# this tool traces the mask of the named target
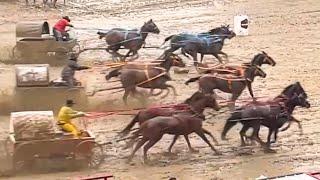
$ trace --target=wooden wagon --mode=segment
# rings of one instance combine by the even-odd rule
[[[14,58],[19,62],[26,63],[43,63],[56,64],[63,63],[68,57],[68,53],[74,51],[79,51],[80,47],[77,41],[74,37],[67,41],[57,41],[54,36],[50,34],[51,31],[48,22],[20,22],[16,24],[16,44],[13,49],[12,53]]]
[[[59,161],[65,163],[69,163],[78,167],[83,167],[85,166],[94,168],[101,164],[104,158],[102,146],[96,143],[94,135],[89,131],[84,131],[84,136],[80,138],[74,138],[73,135],[61,131],[59,127],[55,124],[52,111],[31,111],[27,112],[16,112],[11,114],[9,136],[6,142],[6,149],[7,155],[11,161],[12,173],[23,168],[28,168],[33,167],[34,163],[44,160],[54,160],[55,162]],[[33,130],[32,132],[28,131],[29,135],[24,132],[24,134],[19,131],[18,126],[21,130],[21,124],[19,127],[19,121],[27,121],[26,125],[30,124],[30,122],[35,121],[33,124],[45,121],[43,117],[52,119],[51,124],[48,123],[45,127],[54,127],[52,128],[48,128],[48,131],[43,131],[44,125],[36,126],[34,127],[42,127],[42,131],[40,133],[39,129],[25,128],[23,129]]]

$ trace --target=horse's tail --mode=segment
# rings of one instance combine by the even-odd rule
[[[123,147],[123,149],[127,149],[131,147],[132,147],[139,137],[140,135],[141,137],[141,133],[142,129],[141,128],[139,129],[133,133],[134,134],[130,137],[130,141],[125,145],[127,146]]]
[[[223,129],[223,131],[221,135],[221,139],[224,140],[226,140],[226,136],[228,132],[232,127],[236,125],[238,121],[234,121],[234,120],[242,118],[241,117],[241,112],[233,112],[231,116],[232,117],[229,117],[226,121],[226,123]]]
[[[120,75],[122,73],[119,71],[120,69],[121,68],[113,70],[110,72],[108,72],[110,73],[106,75],[105,78],[107,81],[113,77],[116,77]]]
[[[200,79],[201,76],[197,76],[199,77],[191,78],[184,83],[187,85],[191,82],[194,82]]]
[[[164,41],[161,45],[162,46],[174,36],[175,35],[171,35],[171,36],[166,37]]]
[[[135,124],[136,123],[137,123],[139,119],[139,114],[141,113],[138,113],[131,121],[124,129],[120,132],[121,136],[126,136],[130,131]]]

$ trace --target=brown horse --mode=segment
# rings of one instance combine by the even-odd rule
[[[130,53],[134,53],[131,55],[133,56],[137,55],[135,59],[138,58],[138,54],[138,50],[145,44],[145,41],[148,35],[148,33],[154,33],[159,35],[160,31],[155,23],[154,23],[151,18],[148,22],[144,23],[144,25],[139,29],[141,30],[127,30],[120,28],[116,28],[112,29],[106,33],[102,32],[98,32],[97,35],[98,33],[100,39],[105,38],[106,42],[109,46],[106,51],[110,53],[113,55],[113,59],[116,55],[118,57],[122,57],[122,60],[125,60],[126,57],[129,57]],[[126,48],[124,49],[129,49],[129,50],[126,55],[122,55],[118,53],[118,50],[122,47]]]
[[[190,111],[182,113],[177,113],[171,117],[159,116],[148,120],[141,124],[139,130],[135,132],[133,138],[132,136],[131,142],[137,141],[138,137],[141,136],[143,137],[138,141],[136,146],[129,157],[129,161],[132,159],[136,151],[147,142],[147,143],[144,147],[144,161],[147,162],[147,151],[156,143],[161,139],[164,134],[168,134],[175,135],[174,139],[169,148],[169,152],[171,152],[171,149],[178,137],[178,136],[182,135],[186,138],[189,148],[191,148],[189,140],[188,135],[194,132],[200,136],[211,148],[214,151],[218,154],[220,153],[214,148],[204,134],[209,132],[202,127],[202,123],[205,119],[203,115],[204,114],[200,114]],[[205,101],[207,101],[210,105],[211,103],[210,107],[217,109],[219,108],[217,102],[212,96],[208,96]]]
[[[131,62],[119,67],[115,69],[110,72],[105,76],[106,80],[108,80],[113,77],[119,76],[121,73],[120,71],[123,69],[135,69],[140,70],[151,69],[157,67],[161,67],[169,71],[172,65],[173,66],[185,67],[185,64],[181,58],[177,55],[173,53],[170,53],[166,55],[163,61],[152,61],[149,63],[139,63]]]
[[[151,89],[151,94],[154,89],[167,90],[167,92],[162,98],[166,97],[169,93],[169,88],[173,89],[174,95],[177,95],[175,88],[171,85],[166,84],[167,81],[171,80],[171,78],[168,73],[168,72],[173,65],[175,65],[179,67],[183,67],[186,65],[181,61],[171,61],[172,63],[165,67],[167,68],[167,69],[160,67],[155,67],[141,70],[139,69],[122,69],[120,72],[120,81],[122,85],[123,86],[119,87],[110,88],[107,90],[124,88],[125,91],[123,96],[123,100],[127,105],[127,98],[129,94],[134,95],[132,96],[141,100],[143,99],[143,95],[139,92],[136,89],[136,87],[146,88]]]
[[[215,103],[213,107],[211,102],[216,102],[214,98],[210,96],[204,94],[200,92],[196,92],[182,104],[179,104],[173,107],[169,108],[151,108],[144,110],[140,111],[133,119],[125,128],[125,129],[120,132],[123,136],[128,134],[134,125],[137,123],[140,125],[146,121],[150,119],[154,118],[158,116],[165,116],[167,117],[175,115],[173,114],[184,113],[195,113],[200,115],[203,114],[203,110],[207,107],[211,107],[217,111],[221,108],[216,104]],[[191,146],[189,141],[188,136],[184,136],[188,145],[190,152],[194,152],[195,151]],[[172,143],[169,147],[168,152],[171,153],[171,150],[174,143],[178,137],[179,136],[175,136],[174,139]],[[216,141],[213,137],[211,133],[205,130],[203,132],[209,135]]]
[[[207,74],[210,73],[229,74],[231,73],[232,74],[235,76],[243,76],[243,73],[245,69],[251,66],[257,66],[261,67],[264,64],[274,66],[276,65],[276,63],[273,58],[269,56],[266,52],[262,51],[262,52],[255,55],[251,61],[252,62],[244,63],[240,64],[242,65],[221,65],[211,68],[208,65],[204,64],[199,64],[198,67],[202,72],[203,73]]]
[[[192,78],[185,82],[186,86],[187,85],[191,82],[199,81],[199,89],[204,93],[214,93],[214,89],[218,89],[222,91],[227,93],[231,93],[232,94],[231,101],[234,108],[234,104],[237,99],[241,94],[245,88],[246,87],[247,87],[250,93],[251,97],[255,100],[252,89],[252,81],[253,83],[255,77],[258,76],[264,78],[266,77],[266,73],[262,71],[259,67],[255,66],[251,66],[247,68],[246,68],[244,72],[244,77],[240,79],[233,79],[227,76],[226,77],[222,76],[219,76],[215,74],[211,75],[212,74],[208,75],[201,76],[194,78]]]

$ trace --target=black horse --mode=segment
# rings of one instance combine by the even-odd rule
[[[107,48],[107,52],[111,53],[114,59],[114,57],[122,57],[122,60],[125,60],[126,57],[129,57],[130,53],[132,53],[132,56],[137,56],[136,58],[138,58],[138,51],[145,43],[145,39],[147,38],[149,32],[150,33],[160,34],[160,31],[155,23],[154,23],[151,18],[148,22],[144,23],[144,24],[140,29],[140,30],[135,29],[131,30],[128,30],[120,28],[115,28],[105,33],[103,32],[98,32],[97,35],[98,33],[100,39],[104,37],[106,41],[106,43],[110,46]],[[118,50],[122,47],[126,48],[124,49],[129,49],[129,50],[126,55],[122,55],[118,53]]]
[[[166,54],[170,52],[173,52],[181,48],[183,54],[188,57],[186,54],[190,54],[193,57],[195,65],[197,64],[197,53],[201,53],[201,62],[202,60],[204,55],[207,54],[211,54],[217,58],[222,63],[222,59],[218,56],[218,54],[222,54],[226,56],[227,59],[227,54],[221,51],[224,43],[224,41],[226,38],[230,39],[236,36],[236,35],[233,31],[229,29],[229,25],[227,26],[223,26],[213,29],[206,33],[202,33],[194,35],[195,34],[190,34],[182,33],[177,35],[173,35],[166,38],[165,42],[171,39],[170,48],[163,53]],[[163,57],[163,55],[159,57]]]
[[[237,122],[242,122],[243,126],[240,132],[241,141],[241,145],[245,145],[244,138],[248,136],[246,136],[246,132],[251,126],[254,130],[250,139],[257,140],[260,144],[264,146],[264,144],[259,137],[260,124],[269,128],[269,132],[266,146],[267,150],[270,150],[271,138],[272,133],[274,133],[274,139],[277,140],[277,134],[279,130],[286,122],[291,121],[292,114],[296,106],[299,106],[309,108],[310,106],[309,102],[306,100],[307,96],[303,89],[299,88],[300,84],[293,84],[286,88],[281,97],[279,96],[271,101],[263,102],[253,102],[241,107],[237,111],[233,112],[230,118],[228,118],[222,133],[221,138],[224,139],[227,133]],[[290,93],[295,92],[292,94]]]

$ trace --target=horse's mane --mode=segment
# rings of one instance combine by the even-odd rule
[[[256,61],[261,57],[262,53],[259,53],[255,55],[251,61],[251,65],[252,64]]]
[[[222,27],[216,27],[216,28],[209,30],[209,33],[215,34],[219,32],[220,31]]]
[[[296,84],[292,84],[288,86],[281,92],[281,96],[282,94],[286,94],[284,93],[290,90],[288,89],[290,89]]]

